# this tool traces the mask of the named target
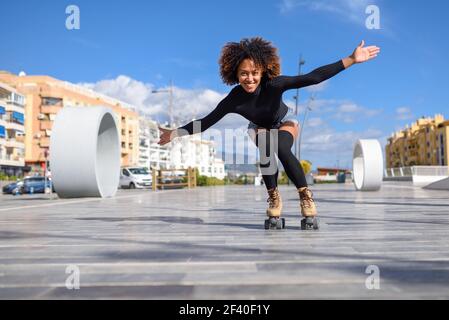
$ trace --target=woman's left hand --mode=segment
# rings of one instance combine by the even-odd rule
[[[354,63],[362,63],[368,61],[377,57],[378,53],[380,52],[380,48],[376,46],[372,46],[364,47],[365,43],[363,39],[359,46],[355,49],[351,57],[353,59]]]

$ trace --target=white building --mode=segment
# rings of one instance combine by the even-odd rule
[[[225,179],[226,174],[223,160],[216,158],[216,151],[214,146],[214,142],[201,139],[201,134],[194,134],[196,135],[186,136],[176,139],[171,143],[170,158],[170,168],[176,168],[185,169],[189,167],[198,168],[200,175],[211,177],[215,177],[219,179]]]
[[[149,160],[150,152],[149,148],[150,142],[150,129],[148,125],[147,126],[148,120],[143,118],[139,118],[139,153],[138,164],[139,166],[149,168],[150,166]]]
[[[25,97],[17,92],[15,89],[3,83],[0,83],[0,171],[8,175],[22,175],[25,165],[25,146],[24,142],[25,128],[24,118],[25,110]]]
[[[160,133],[158,127],[167,127],[167,125],[161,125],[152,120],[141,117],[139,124],[139,166],[158,169],[177,169],[198,168],[200,175],[221,179],[225,178],[226,174],[223,160],[216,158],[216,152],[213,141],[201,140],[201,135],[199,134],[177,138],[171,143],[161,147],[158,143],[160,139]]]
[[[158,123],[152,120],[141,117],[139,121],[139,166],[148,168],[163,169],[169,168],[170,164],[169,157],[169,146],[161,146],[157,143],[160,139],[160,133],[158,127],[159,127]]]

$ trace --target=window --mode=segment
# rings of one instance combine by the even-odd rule
[[[21,113],[14,111],[12,114],[12,119],[13,121],[18,123],[20,124],[24,124],[24,115]]]
[[[59,98],[45,97],[43,98],[42,99],[42,104],[45,105],[51,106],[60,104],[62,103],[62,99]]]
[[[141,167],[143,168],[132,168],[128,170],[133,174],[145,175],[149,174],[147,170],[148,169]]]
[[[5,132],[5,128],[4,126],[0,126],[0,138],[5,138],[6,134]]]

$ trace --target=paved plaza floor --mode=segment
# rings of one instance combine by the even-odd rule
[[[157,191],[143,190],[120,190],[114,199],[48,199],[42,195],[24,196],[0,196],[0,299],[289,299],[414,299],[449,298],[449,191],[422,190],[407,183],[385,182],[380,192],[356,192],[351,184],[316,185],[312,187],[321,217],[321,229],[317,231],[301,231],[300,226],[298,197],[294,186],[281,186],[287,228],[279,231],[264,230],[266,195],[265,187],[233,186]],[[70,289],[78,278],[80,289]]]

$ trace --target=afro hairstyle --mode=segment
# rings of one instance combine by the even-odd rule
[[[253,38],[244,38],[239,43],[235,42],[229,42],[222,48],[221,55],[219,59],[220,73],[222,79],[225,84],[232,85],[239,83],[237,73],[239,65],[246,59],[250,59],[254,61],[255,64],[263,70],[264,77],[271,79],[280,75],[280,60],[277,49],[269,42],[260,37],[255,37]]]

